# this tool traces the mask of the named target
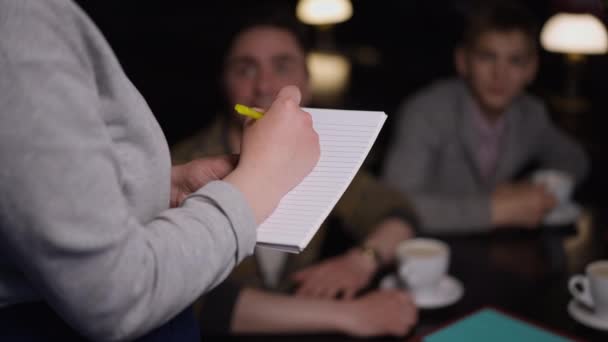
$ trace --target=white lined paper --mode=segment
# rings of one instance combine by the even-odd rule
[[[260,226],[257,231],[257,246],[267,247],[298,254],[305,248],[345,191],[364,161],[379,133],[386,119],[386,113],[371,111],[354,111],[305,108],[312,116],[314,127],[319,136],[321,153],[319,161],[308,176],[297,186],[284,196],[275,210]]]

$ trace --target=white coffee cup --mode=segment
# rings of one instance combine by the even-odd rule
[[[574,187],[574,178],[566,172],[558,170],[547,169],[535,172],[532,177],[532,181],[536,184],[544,185],[549,192],[551,192],[559,203],[564,203],[568,202]]]
[[[448,270],[450,254],[449,246],[440,240],[424,238],[415,238],[403,242],[398,245],[396,252],[397,257],[399,261],[398,274],[412,292],[431,290],[435,288],[446,274]]]
[[[596,315],[608,318],[608,260],[600,260],[589,264],[586,268],[586,275],[576,275],[571,278],[568,285],[570,291],[576,300],[593,309]]]

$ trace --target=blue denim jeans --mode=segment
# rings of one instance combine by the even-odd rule
[[[70,327],[43,302],[16,305],[6,308],[0,309],[0,341],[36,342],[47,341],[87,341]],[[200,342],[199,328],[193,310],[189,307],[165,324],[137,340],[143,342],[177,341]]]

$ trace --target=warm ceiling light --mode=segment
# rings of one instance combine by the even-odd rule
[[[332,95],[339,94],[345,89],[349,79],[350,71],[350,63],[347,58],[340,54],[329,52],[310,52],[307,58],[307,63],[310,74],[310,80],[313,93],[318,94],[317,96]]]
[[[346,21],[352,16],[353,10],[350,0],[299,0],[296,10],[297,17],[304,23],[314,25],[325,25],[334,24]]]
[[[589,14],[577,14],[559,13],[550,18],[545,24],[542,29],[541,36],[541,44],[547,50],[553,52],[572,54],[602,54],[608,52],[608,39],[606,29],[600,20],[594,16]]]

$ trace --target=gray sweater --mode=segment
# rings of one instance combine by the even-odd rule
[[[195,192],[179,208],[169,209],[170,183],[170,156],[165,139],[147,104],[125,75],[109,46],[95,26],[77,6],[68,0],[0,0],[0,307],[27,301],[44,300],[78,331],[95,340],[121,340],[135,338],[164,323],[226,277],[235,264],[254,251],[255,239],[255,219],[242,194],[228,183],[216,181]]]

